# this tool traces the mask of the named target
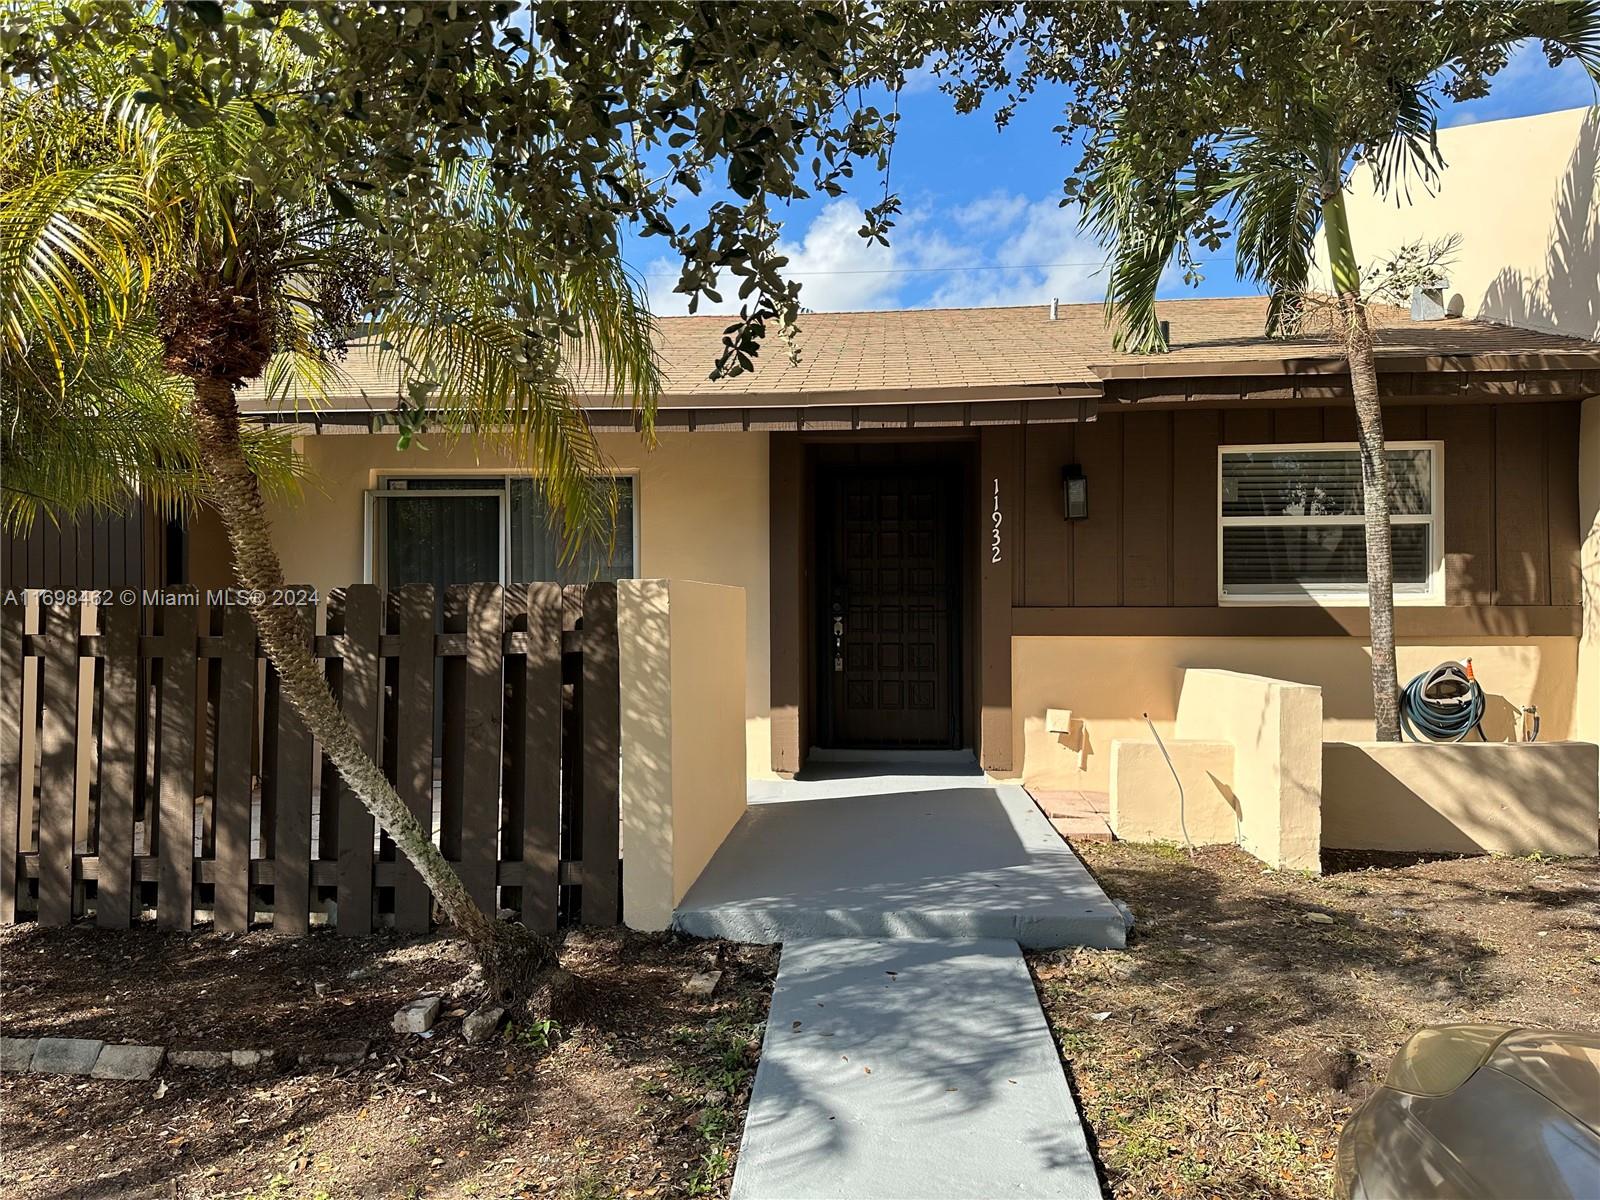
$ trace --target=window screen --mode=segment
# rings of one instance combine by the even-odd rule
[[[634,479],[617,477],[618,508],[614,545],[589,542],[565,562],[560,524],[551,525],[550,510],[534,480],[524,477],[484,476],[458,477],[414,476],[384,478],[376,495],[378,543],[382,556],[373,573],[389,588],[412,582],[432,582],[441,594],[451,584],[486,581],[582,583],[630,578],[635,574]]]
[[[1355,447],[1225,449],[1221,456],[1221,578],[1224,597],[1358,595],[1366,588],[1366,556],[1360,459]],[[1391,539],[1396,592],[1429,593],[1439,558],[1435,446],[1399,446],[1386,450],[1390,476]]]

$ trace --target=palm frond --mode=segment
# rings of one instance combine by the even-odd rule
[[[616,259],[595,263],[580,271],[552,272],[536,236],[517,215],[498,205],[475,164],[455,164],[441,183],[449,219],[434,230],[433,260],[396,284],[395,293],[376,316],[371,329],[383,362],[417,388],[412,403],[428,410],[431,425],[450,438],[470,437],[497,446],[528,467],[564,533],[566,556],[574,557],[585,544],[614,539],[617,500],[604,457],[583,410],[584,401],[601,396],[636,413],[647,436],[653,425],[660,370],[654,349],[653,326],[638,283]]]
[[[113,337],[95,329],[86,340],[84,353],[71,359],[69,384],[60,388],[51,354],[40,346],[30,357],[1,353],[0,428],[0,521],[9,528],[26,530],[40,515],[59,521],[88,508],[119,513],[142,501],[170,513],[191,513],[207,500],[207,486],[191,417],[192,385],[164,368],[159,341],[142,321],[122,325]],[[244,446],[265,495],[288,499],[297,493],[305,470],[290,438],[280,430],[247,429]]]
[[[1391,137],[1368,151],[1374,183],[1380,194],[1386,196],[1397,191],[1409,203],[1411,181],[1417,178],[1430,193],[1437,184],[1444,163],[1437,144],[1438,113],[1436,100],[1431,93],[1408,88],[1398,98],[1395,123]]]
[[[1600,0],[1582,0],[1578,2],[1556,3],[1528,2],[1505,5],[1500,11],[1505,22],[1504,30],[1498,35],[1498,40],[1507,42],[1527,38],[1537,39],[1560,54],[1578,61],[1595,84],[1600,87]]]
[[[1226,182],[1228,210],[1236,238],[1236,262],[1239,276],[1262,284],[1270,295],[1266,332],[1270,337],[1294,334],[1297,302],[1308,288],[1320,215],[1317,188],[1304,156],[1288,154],[1252,154],[1242,153]]]
[[[91,304],[78,277],[81,272],[113,313],[126,313],[134,286],[148,282],[152,263],[139,230],[148,210],[139,183],[115,168],[92,167],[61,171],[5,192],[0,198],[0,286],[8,335],[20,342],[28,324],[59,337],[69,346],[78,347],[91,320]]]
[[[1084,199],[1084,226],[1107,250],[1107,290],[1105,306],[1115,348],[1134,353],[1159,353],[1168,349],[1155,310],[1156,295],[1164,273],[1185,248],[1188,231],[1210,205],[1177,176],[1154,180],[1136,166],[1115,134],[1115,126],[1100,147],[1101,170]]]

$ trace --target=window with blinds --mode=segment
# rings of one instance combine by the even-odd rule
[[[1223,447],[1220,452],[1219,593],[1224,600],[1363,600],[1367,581],[1361,466],[1355,445],[1321,444],[1317,445]],[[1440,443],[1392,443],[1387,449],[1393,569],[1396,597],[1435,598],[1443,576],[1439,485]]]

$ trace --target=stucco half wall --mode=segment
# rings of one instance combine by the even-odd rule
[[[1346,637],[1284,638],[1212,637],[1197,638],[1028,636],[1013,638],[1013,699],[1016,715],[1016,760],[1025,783],[1051,789],[1109,790],[1111,750],[1114,739],[1150,740],[1140,713],[1148,712],[1163,737],[1206,737],[1210,734],[1174,732],[1185,671],[1213,668],[1317,685],[1323,696],[1322,738],[1333,742],[1371,739],[1370,648],[1362,639]],[[1578,661],[1577,637],[1531,637],[1469,643],[1439,640],[1406,642],[1396,650],[1401,683],[1442,661],[1470,656],[1490,701],[1484,729],[1492,742],[1513,737],[1518,708],[1527,703],[1539,706],[1542,741],[1573,737]],[[1083,723],[1076,737],[1068,739],[1045,729],[1048,708],[1070,709]]]
[[[1436,744],[1353,742],[1327,742],[1323,747],[1322,839],[1328,847],[1429,852],[1595,855],[1597,851],[1597,782],[1600,778],[1600,747],[1586,741],[1525,743],[1468,742]]]
[[[674,909],[746,808],[746,777],[741,760],[743,671],[735,659],[719,651],[727,639],[743,635],[746,599],[741,589],[682,580],[625,580],[618,586],[621,738],[621,814],[624,858],[623,913],[625,924],[638,929],[665,929],[670,923]]]
[[[771,777],[769,702],[769,567],[768,434],[756,432],[662,433],[653,449],[631,434],[599,434],[600,448],[614,471],[636,475],[637,574],[644,578],[690,579],[744,588],[749,616],[743,639],[745,763],[751,777]],[[269,505],[275,538],[288,580],[326,591],[364,579],[364,490],[376,485],[381,474],[515,474],[522,466],[495,450],[465,442],[448,447],[424,437],[430,448],[399,451],[393,434],[310,435],[297,440],[311,477],[301,499]],[[192,571],[197,581],[215,578],[226,583],[226,567],[195,561]]]

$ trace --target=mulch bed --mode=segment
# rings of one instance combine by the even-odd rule
[[[0,1031],[9,1036],[86,1037],[199,1049],[277,1048],[277,1059],[255,1071],[164,1068],[155,1081],[135,1083],[30,1075],[0,1076],[0,1193],[9,1197],[258,1197],[262,1200],[341,1200],[345,1197],[554,1197],[560,1200],[726,1195],[777,963],[776,949],[613,930],[575,931],[563,947],[563,964],[577,976],[580,1013],[567,1027],[515,1026],[483,1046],[469,1046],[460,1035],[460,1012],[472,1008],[470,956],[451,938],[341,938],[329,933],[289,942],[261,931],[238,936],[22,926],[0,934],[5,979]],[[455,990],[430,1039],[394,1034],[389,1019],[411,997]],[[355,1067],[299,1067],[293,1047],[340,1038],[372,1039],[372,1054]],[[710,968],[725,972],[712,999],[694,999],[682,991],[690,975]]]
[[[1029,954],[1037,983],[1091,1131],[1109,1194],[1117,1198],[1323,1198],[1329,1194],[1336,1138],[1344,1120],[1382,1078],[1392,1054],[1410,1033],[1424,1024],[1474,1021],[1600,1029],[1600,865],[1597,861],[1485,858],[1418,861],[1417,857],[1328,854],[1323,878],[1269,870],[1236,848],[1205,848],[1192,863],[1181,850],[1117,843],[1076,847],[1111,895],[1129,902],[1139,922],[1127,952],[1080,950]]]

